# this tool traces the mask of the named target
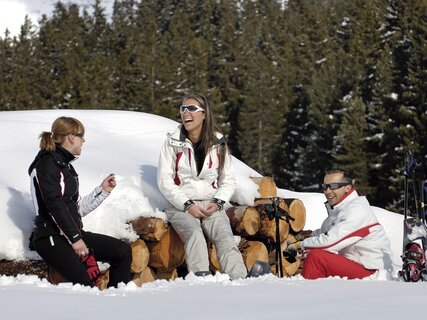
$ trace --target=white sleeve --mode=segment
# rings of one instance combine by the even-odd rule
[[[180,210],[184,210],[184,203],[190,199],[186,194],[182,192],[176,184],[174,180],[176,172],[176,154],[173,148],[169,143],[168,138],[163,145],[160,154],[158,165],[157,178],[157,182],[159,189],[168,201],[176,208]]]
[[[86,215],[98,207],[98,206],[111,194],[103,190],[102,186],[100,185],[95,188],[91,193],[85,196],[80,198],[77,204],[79,213],[82,217]]]

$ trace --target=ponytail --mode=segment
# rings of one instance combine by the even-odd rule
[[[52,152],[55,150],[56,146],[54,139],[52,137],[52,133],[50,132],[42,132],[39,137],[40,137],[40,149],[50,152]]]

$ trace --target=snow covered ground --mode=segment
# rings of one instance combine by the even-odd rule
[[[132,284],[119,288],[102,291],[69,284],[54,286],[33,276],[8,277],[0,275],[0,313],[3,319],[68,319],[85,316],[107,319],[166,319],[170,317],[177,319],[280,319],[287,317],[326,319],[357,319],[361,317],[389,319],[424,315],[421,306],[427,297],[426,283],[405,283],[396,279],[387,282],[382,276],[376,279],[351,281],[330,278],[312,281],[305,280],[298,276],[282,280],[271,275],[259,278],[230,281],[226,275],[218,275],[198,279],[190,274],[186,279],[171,281],[158,280],[138,288]],[[107,174],[114,172],[119,183],[109,198],[96,210],[84,219],[85,229],[134,240],[137,234],[125,226],[127,221],[141,215],[165,217],[161,210],[166,206],[166,201],[157,189],[156,181],[157,159],[166,134],[177,126],[176,122],[149,114],[121,111],[108,111],[44,110],[32,111],[0,112],[1,155],[0,162],[0,259],[22,259],[37,258],[36,254],[27,250],[27,241],[34,217],[29,190],[28,166],[38,151],[38,135],[43,131],[50,131],[51,124],[60,115],[72,116],[81,120],[86,126],[86,138],[81,157],[73,164],[80,176],[80,190],[82,195],[89,193]],[[287,190],[279,189],[280,197],[298,198],[303,201],[307,210],[307,220],[305,229],[317,229],[325,217],[324,196],[320,193],[297,193]],[[374,207],[374,211],[385,228],[392,242],[396,272],[400,266],[400,256],[402,237],[402,216]],[[249,205],[256,195],[256,187],[249,177],[259,175],[239,160],[234,159],[238,178],[238,187],[233,199],[240,203]]]

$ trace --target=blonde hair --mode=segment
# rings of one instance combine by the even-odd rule
[[[74,118],[70,117],[59,117],[54,121],[52,125],[51,132],[42,132],[39,137],[40,137],[40,149],[51,152],[55,150],[57,144],[62,144],[64,141],[66,136],[70,134],[75,134],[79,133],[84,134],[85,130],[83,124],[78,120]]]

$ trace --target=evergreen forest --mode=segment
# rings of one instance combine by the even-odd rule
[[[319,192],[325,170],[331,167],[339,167],[352,171],[358,192],[366,195],[371,204],[402,213],[405,155],[410,152],[419,163],[418,176],[426,180],[427,164],[427,0],[116,0],[111,14],[107,14],[100,0],[93,0],[92,7],[83,8],[71,3],[56,3],[51,14],[42,16],[36,24],[26,17],[19,35],[11,36],[7,31],[0,36],[0,110],[65,109],[115,109],[151,113],[179,120],[178,106],[186,93],[197,92],[206,95],[213,104],[219,128],[226,134],[232,154],[263,175],[273,177],[279,187],[302,192]]]

